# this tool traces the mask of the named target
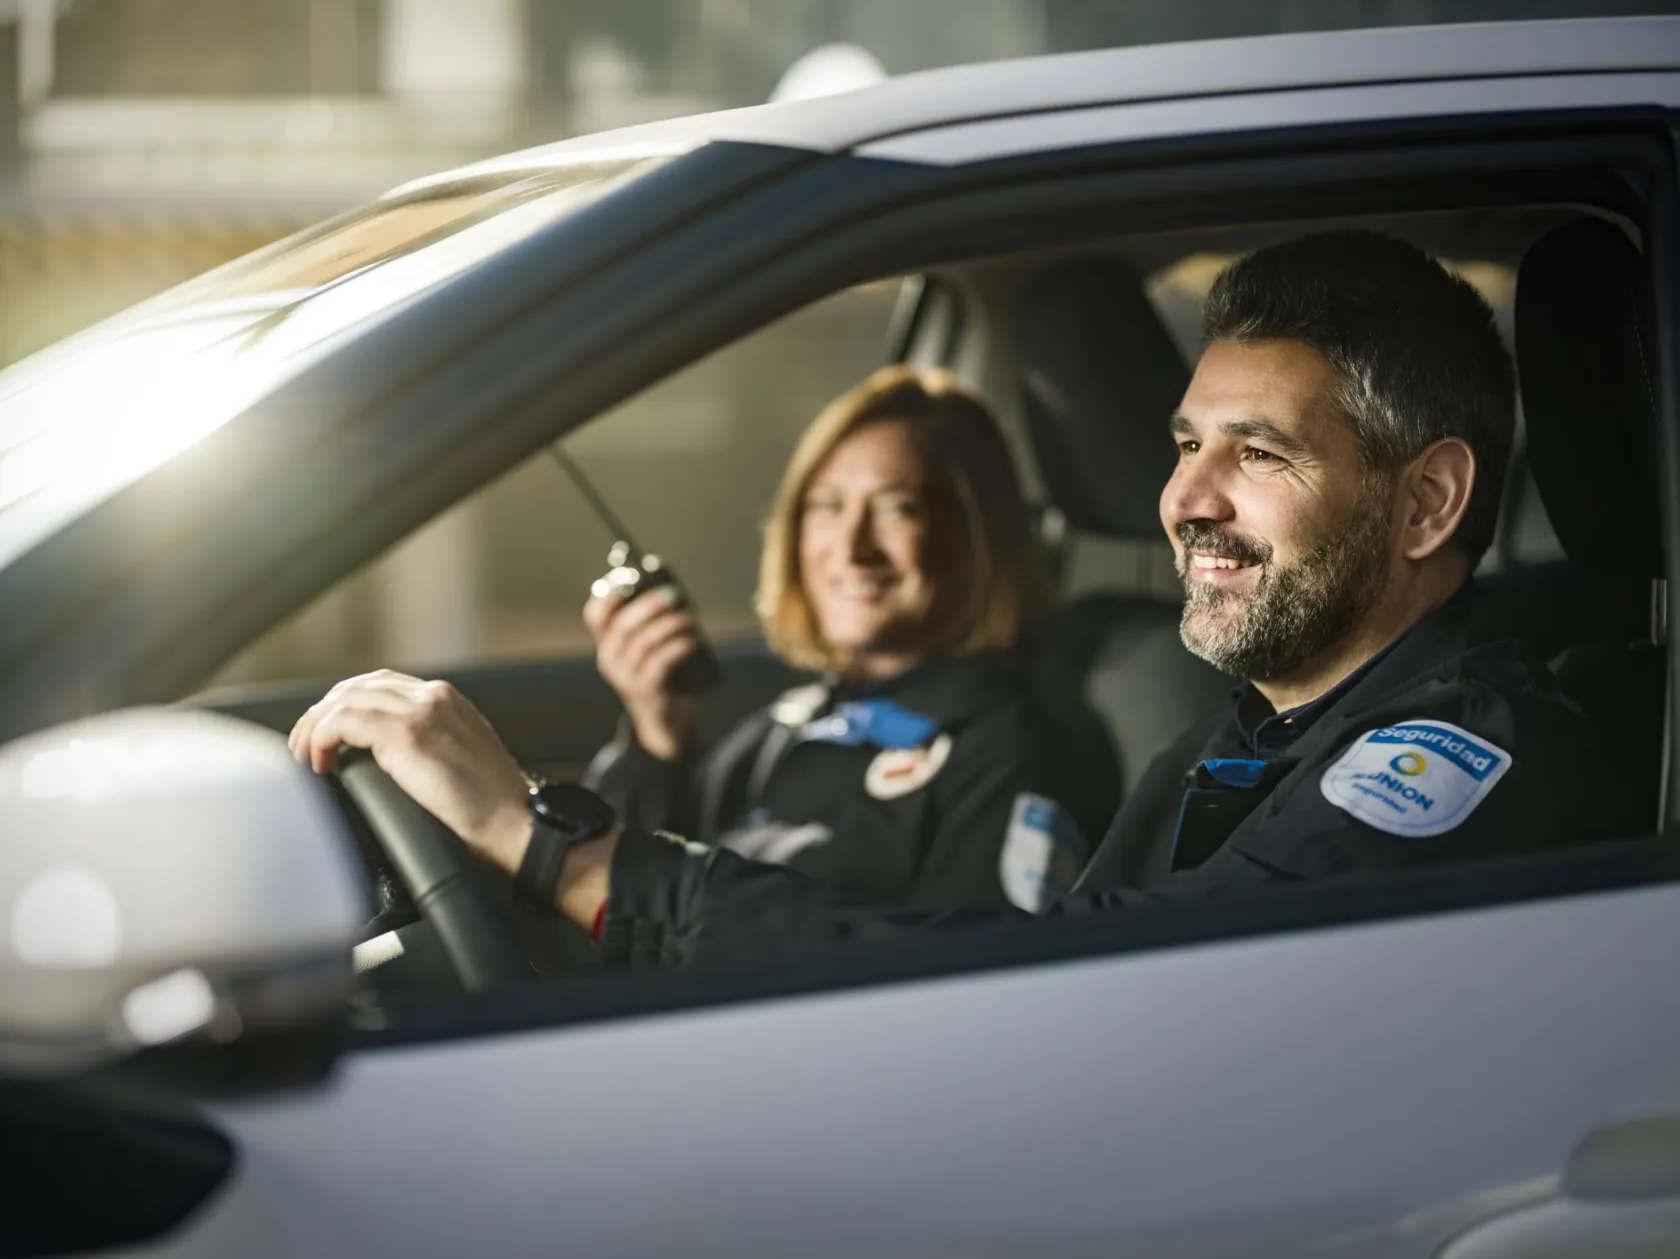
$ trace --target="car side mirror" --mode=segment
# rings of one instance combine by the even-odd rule
[[[369,913],[366,890],[346,825],[323,784],[293,761],[281,736],[244,721],[206,712],[151,708],[120,711],[51,728],[0,747],[0,1077],[65,1078],[137,1061],[190,1061],[212,1073],[233,1060],[284,1062],[293,1075],[320,1074],[336,1048],[352,983],[352,948]]]

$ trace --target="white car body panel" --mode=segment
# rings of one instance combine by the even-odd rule
[[[1331,1253],[1351,1259],[1424,1259],[1460,1230],[1514,1206],[1546,1203],[1575,1143],[1600,1124],[1680,1110],[1680,992],[1670,973],[1680,930],[1680,889],[1662,887],[678,1014],[358,1054],[320,1091],[216,1108],[303,1256],[447,1256],[468,1254],[629,1256],[1086,1255],[1205,1257]]]
[[[690,116],[585,136],[510,154],[404,186],[403,191],[461,176],[566,164],[622,154],[678,152],[709,141],[743,141],[836,154],[893,136],[991,119],[1120,104],[1364,84],[1439,83],[1456,79],[1537,76],[1680,68],[1680,18],[1660,17],[1421,27],[1212,40],[1055,55],[940,69],[893,78],[869,87],[825,97]]]

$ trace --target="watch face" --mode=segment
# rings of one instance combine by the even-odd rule
[[[600,796],[584,788],[570,784],[545,784],[531,789],[531,810],[575,835],[590,836],[601,834],[610,829],[616,821],[616,813]]]

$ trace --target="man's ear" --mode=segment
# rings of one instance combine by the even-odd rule
[[[1462,438],[1448,437],[1434,442],[1402,471],[1400,505],[1405,513],[1401,523],[1401,553],[1409,560],[1423,560],[1439,552],[1455,535],[1467,510],[1477,474],[1477,458]]]

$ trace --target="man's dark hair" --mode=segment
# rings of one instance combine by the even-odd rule
[[[1286,339],[1310,344],[1326,357],[1339,376],[1339,403],[1354,427],[1367,467],[1390,474],[1442,437],[1461,437],[1475,455],[1477,466],[1472,496],[1454,540],[1474,567],[1494,538],[1502,486],[1510,457],[1515,422],[1513,370],[1490,308],[1473,287],[1407,242],[1366,230],[1315,234],[1259,250],[1227,268],[1213,285],[1205,310],[1204,329],[1207,339],[1240,342]]]

